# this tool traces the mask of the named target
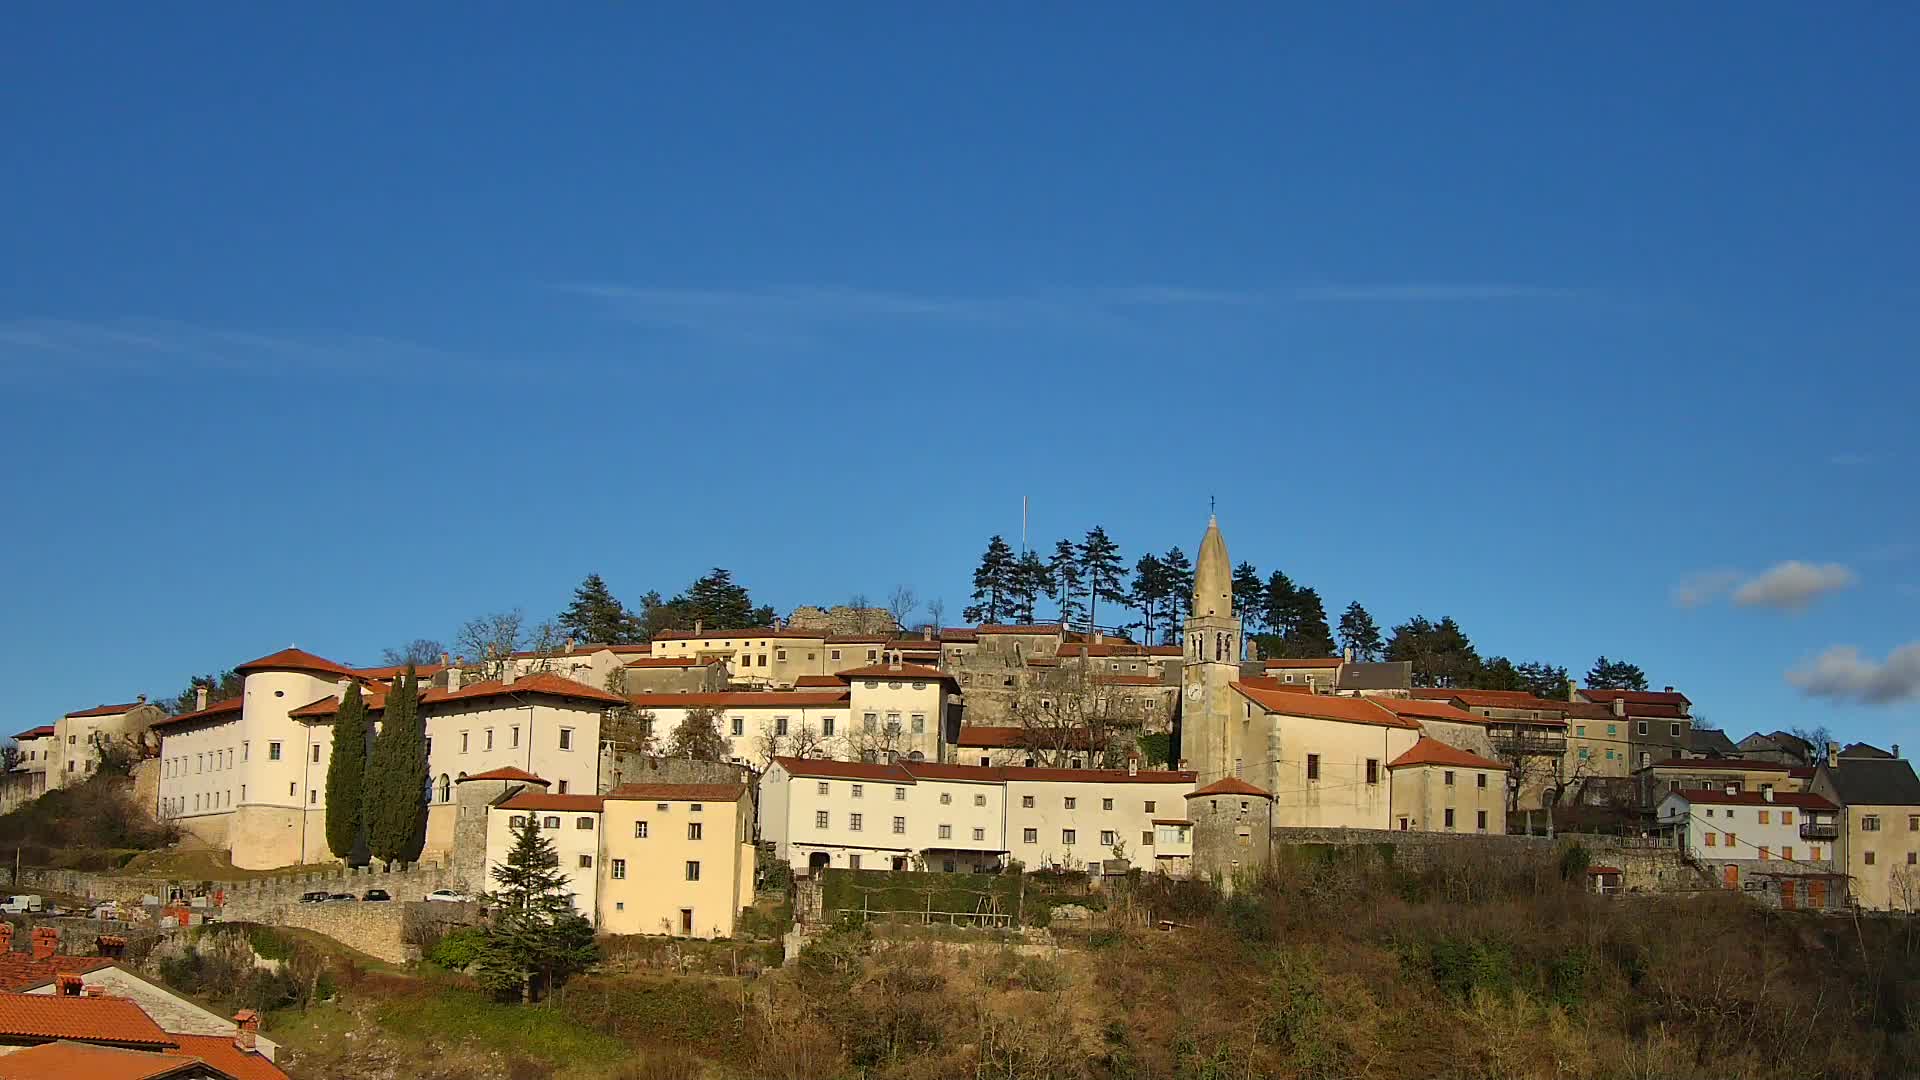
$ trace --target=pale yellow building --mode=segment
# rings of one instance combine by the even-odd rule
[[[1276,827],[1337,827],[1387,829],[1393,827],[1392,794],[1387,764],[1411,749],[1421,737],[1421,723],[1396,715],[1367,698],[1333,696],[1269,689],[1239,683],[1231,684],[1239,699],[1238,715],[1226,735],[1232,775],[1274,795],[1273,820]]]
[[[1392,776],[1391,812],[1393,827],[1403,831],[1453,832],[1503,835],[1506,831],[1506,791],[1507,765],[1424,736],[1409,749],[1387,764]]]
[[[763,686],[793,686],[801,676],[831,674],[840,667],[865,662],[869,652],[877,660],[884,637],[847,643],[837,640],[831,647],[824,631],[763,628],[708,630],[698,625],[693,631],[665,631],[655,635],[650,644],[650,655],[656,658],[699,658],[725,662],[732,683]]]
[[[165,718],[166,712],[140,695],[135,702],[99,706],[67,713],[52,725],[53,730],[41,750],[45,762],[46,786],[49,790],[77,783],[91,774],[99,763],[102,743],[121,743],[137,756],[144,752],[145,738],[152,724]]]
[[[1827,760],[1817,768],[1810,790],[1840,806],[1835,853],[1836,868],[1849,877],[1852,901],[1863,909],[1920,913],[1920,780],[1908,760],[1886,752],[1860,743],[1843,750],[1829,745]]]
[[[650,718],[656,748],[663,752],[674,732],[692,711],[705,710],[714,714],[720,732],[728,745],[727,760],[764,769],[771,758],[805,744],[833,757],[846,757],[852,754],[848,740],[849,692],[837,679],[832,690],[760,691],[733,691],[690,693],[647,693],[627,695],[627,702]]]

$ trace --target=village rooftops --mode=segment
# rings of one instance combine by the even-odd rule
[[[468,684],[453,692],[432,686],[421,693],[419,702],[422,707],[452,703],[456,704],[504,697],[513,698],[536,695],[609,704],[627,704],[627,698],[550,673],[537,673],[518,677],[511,682],[491,680]],[[287,713],[293,719],[326,719],[337,715],[342,700],[330,695]],[[388,693],[377,691],[363,695],[368,712],[383,712]]]
[[[1396,768],[1433,765],[1475,769],[1509,771],[1509,765],[1479,756],[1423,735],[1412,747],[1387,764],[1389,768]]]
[[[1646,768],[1674,770],[1748,772],[1768,772],[1789,773],[1792,767],[1786,764],[1752,759],[1730,758],[1672,758],[1650,763]]]
[[[674,693],[670,692],[630,694],[623,700],[635,708],[699,708],[738,709],[827,708],[846,705],[850,694],[845,688],[827,692],[797,691],[731,691],[700,693]]]
[[[640,657],[626,661],[623,666],[628,668],[643,669],[688,669],[719,664],[721,660],[708,656],[682,656],[678,657]]]
[[[1264,668],[1269,670],[1282,669],[1338,669],[1344,662],[1343,657],[1327,657],[1325,658],[1268,658],[1263,661]]]
[[[156,728],[213,720],[225,720],[234,718],[242,712],[244,705],[244,697],[237,696],[210,704],[207,708],[154,721],[150,726]]]
[[[1372,697],[1364,699],[1402,718],[1442,721],[1483,726],[1489,722],[1486,717],[1457,708],[1445,702],[1433,700],[1380,697]]]
[[[241,675],[259,671],[290,671],[322,676],[356,676],[356,672],[346,666],[294,647],[290,647],[237,666],[232,670]]]
[[[779,756],[773,759],[793,777],[862,780],[911,785],[917,778],[977,782],[1021,782],[1138,783],[1192,783],[1196,774],[1184,771],[1046,768],[1042,767],[949,765],[931,762],[900,761],[890,764],[848,762]]]
[[[1187,798],[1210,796],[1248,796],[1272,799],[1272,794],[1254,785],[1236,777],[1225,777],[1187,794]]]
[[[124,998],[105,996],[94,997],[47,994],[0,993],[0,1043],[12,1042],[70,1040],[118,1046],[158,1049],[177,1045],[172,1036],[160,1028],[137,1004]]]
[[[1835,762],[1823,767],[1840,799],[1849,806],[1920,806],[1920,782],[1909,762],[1902,758],[1877,758],[1849,757],[1843,754]]]
[[[117,965],[117,961],[108,957],[86,957],[62,955],[39,957],[23,952],[0,952],[0,992],[19,993],[54,983],[60,974],[82,974]]]
[[[1669,687],[1660,692],[1608,689],[1580,689],[1579,693],[1591,701],[1605,703],[1620,700],[1632,705],[1690,706],[1692,702],[1684,695]],[[1629,714],[1638,715],[1629,708]]]
[[[1402,718],[1374,704],[1370,698],[1339,697],[1270,690],[1248,685],[1244,682],[1233,682],[1233,688],[1266,711],[1282,715],[1404,729],[1419,730],[1420,726],[1416,721]]]
[[[1065,642],[1057,650],[1057,656],[1069,658],[1076,657],[1134,658],[1145,657],[1181,657],[1184,651],[1181,646],[1175,645],[1152,646],[1123,641],[1103,641],[1099,642]]]
[[[956,681],[952,675],[939,669],[904,662],[899,664],[881,663],[843,670],[836,673],[835,677],[843,681],[865,680]]]
[[[522,792],[497,805],[500,809],[531,811],[578,812],[601,812],[607,796],[582,794],[552,794],[532,792]]]
[[[476,774],[460,776],[457,782],[480,781],[504,781],[534,783],[549,787],[551,782],[524,770],[511,766],[506,766]]]
[[[745,784],[729,783],[637,783],[620,785],[603,797],[610,801],[631,801],[721,803],[737,802],[747,794],[748,788]]]
[[[198,1057],[169,1051],[160,1053],[62,1041],[26,1047],[0,1057],[0,1080],[172,1080],[213,1076],[228,1080],[251,1080]]]
[[[146,698],[142,696],[139,700],[131,703],[115,705],[100,705],[92,708],[75,711],[64,714],[67,719],[113,716],[121,715],[147,704]]]
[[[1007,635],[1038,636],[1063,635],[1063,629],[1060,623],[1051,624],[983,624],[974,630],[975,635]]]
[[[711,630],[664,630],[651,635],[653,641],[672,640],[695,640],[699,641],[724,640],[788,639],[825,640],[827,635],[824,631],[810,630],[780,629],[769,627]]]
[[[1667,794],[1680,797],[1692,803],[1707,805],[1778,806],[1825,812],[1837,811],[1839,807],[1824,797],[1810,792],[1770,792],[1748,791],[1730,792],[1712,789],[1678,789]]]
[[[55,725],[42,725],[14,735],[15,740],[22,740],[49,737],[55,734]]]

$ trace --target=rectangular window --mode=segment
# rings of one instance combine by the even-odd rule
[[[823,735],[827,737],[832,737],[835,732],[835,718],[832,716],[827,716],[823,718]]]
[[[987,804],[985,794],[975,794],[973,798],[973,804],[977,807],[985,807]]]
[[[463,730],[460,734],[460,753],[464,754],[469,752],[469,745],[470,741],[469,732]]]
[[[1062,841],[1064,845],[1071,846],[1076,843],[1076,830],[1072,829],[1063,829],[1062,834]]]
[[[829,827],[830,815],[828,811],[824,810],[820,810],[815,812],[815,824],[816,828],[824,829]]]
[[[687,861],[685,865],[685,880],[690,881],[700,881],[700,861]],[[683,916],[688,913],[683,911]]]
[[[1617,725],[1611,723],[1607,725],[1607,732],[1608,736],[1617,736]]]
[[[858,783],[851,785],[851,794],[853,798],[863,798],[864,794],[864,785]]]
[[[951,802],[951,794],[943,792],[938,799],[941,805],[949,805]]]
[[[878,714],[871,712],[863,714],[863,730],[867,733],[876,733],[878,730]]]
[[[1760,810],[1757,814],[1757,823],[1761,825],[1766,825],[1771,823],[1771,816],[1769,811],[1765,810]]]
[[[1681,737],[1681,725],[1677,722],[1671,723],[1671,737],[1677,739]]]
[[[785,737],[788,733],[788,717],[776,717],[775,722],[775,735]]]
[[[895,801],[905,801],[906,797],[906,789],[903,787],[894,787],[894,797]]]
[[[762,653],[757,655],[757,666],[764,668],[767,664],[768,656],[764,653]]]
[[[1880,820],[1878,815],[1864,815],[1861,819],[1861,830],[1864,832],[1875,832],[1880,831]]]
[[[1771,857],[1769,846],[1760,846],[1758,858],[1762,861],[1769,861]]]
[[[645,820],[637,820],[634,825],[634,838],[647,838],[649,835],[649,823]]]
[[[702,822],[690,822],[687,827],[687,838],[691,841],[697,841],[703,839]]]
[[[787,653],[785,649],[777,649],[775,655],[776,662],[787,662]]]
[[[739,716],[731,717],[730,726],[730,734],[736,737],[744,736],[744,717]]]
[[[593,855],[589,854],[580,854],[578,858],[578,867],[584,869],[593,867]]]
[[[980,842],[985,840],[985,828],[976,827],[972,831],[972,837],[975,842]]]
[[[1114,809],[1114,800],[1110,798],[1102,798],[1102,811],[1110,811]]]
[[[1030,844],[1037,843],[1037,829],[1033,828],[1027,828],[1023,830],[1023,842]]]
[[[564,727],[559,729],[558,740],[558,748],[563,751],[570,751],[573,746],[573,729]]]
[[[610,877],[618,881],[626,878],[626,862],[624,859],[616,858],[611,860],[610,869]]]
[[[1443,784],[1446,786],[1455,786],[1455,773],[1451,770],[1443,770]]]
[[[1477,830],[1483,833],[1487,831],[1487,812],[1483,810],[1477,812]]]
[[[269,743],[269,760],[275,761],[281,760],[282,754],[282,744],[278,741],[273,741]]]
[[[1152,813],[1156,812],[1156,801],[1152,800],[1146,800],[1144,804],[1144,812],[1151,814]]]
[[[902,816],[895,816],[892,820],[892,832],[895,834],[904,834],[906,831],[906,818]]]
[[[485,749],[491,751],[494,747],[494,733],[493,729],[489,728],[484,731],[485,739]]]
[[[1710,831],[1705,834],[1705,847],[1713,847],[1717,846],[1717,834]]]
[[[863,815],[859,813],[853,813],[849,815],[849,829],[856,832],[862,831]]]
[[[1033,808],[1035,805],[1035,797],[1031,795],[1022,796],[1022,808]]]
[[[1480,773],[1476,775],[1476,787],[1482,789],[1487,788],[1487,775],[1484,773]]]
[[[309,801],[310,805],[317,805],[318,789],[310,789],[309,794]]]
[[[1864,864],[1869,866],[1876,865],[1876,853],[1872,851],[1864,851]]]
[[[1638,736],[1644,736],[1648,735],[1648,722],[1643,720],[1637,722],[1636,729]]]
[[[830,659],[834,661],[838,661],[842,659],[842,654],[841,650],[835,649],[830,651]]]
[[[938,839],[951,839],[952,835],[951,825],[946,824],[942,824],[938,826]]]
[[[1793,811],[1787,810],[1780,811],[1781,825],[1790,825],[1794,824],[1794,816]]]
[[[311,755],[311,762],[318,763],[320,759],[320,745],[316,743],[310,747]]]
[[[1377,785],[1378,781],[1378,768],[1379,764],[1378,759],[1367,759],[1365,763],[1365,782],[1369,785]]]
[[[581,830],[593,830],[595,823],[595,818],[583,815],[576,818],[576,829]]]
[[[1449,831],[1454,830],[1455,820],[1455,811],[1451,808],[1444,810],[1444,826]]]
[[[1794,848],[1790,845],[1782,847],[1780,856],[1782,860],[1792,861],[1794,857]]]
[[[517,748],[520,744],[520,729],[517,724],[510,727],[510,747]]]
[[[829,794],[829,782],[821,781],[816,783],[816,794],[820,796],[825,796]]]
[[[1064,798],[1064,808],[1068,810],[1076,809],[1077,805],[1077,797],[1068,796]]]
[[[1100,843],[1106,847],[1111,847],[1115,845],[1117,841],[1116,833],[1111,830],[1102,830]]]
[[[1317,781],[1320,777],[1320,758],[1318,754],[1307,754],[1307,779],[1310,781]]]
[[[1816,862],[1823,860],[1823,849],[1816,845],[1811,847],[1811,859]]]
[[[1580,725],[1576,725],[1575,733],[1578,738],[1585,738],[1585,728],[1584,723]]]
[[[1731,833],[1725,833],[1723,846],[1732,847],[1736,845],[1737,834]]]

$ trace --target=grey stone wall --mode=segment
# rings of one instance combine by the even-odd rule
[[[449,865],[436,861],[389,871],[370,868],[343,868],[328,872],[291,873],[246,880],[212,882],[213,890],[223,897],[222,916],[229,919],[256,919],[280,905],[293,902],[308,891],[347,892],[359,897],[368,888],[384,888],[398,899],[418,900],[432,890],[460,887]],[[65,893],[91,898],[136,903],[146,894],[164,898],[172,882],[163,879],[118,877],[88,872],[22,868],[16,888],[32,891]],[[195,887],[198,882],[180,882]]]

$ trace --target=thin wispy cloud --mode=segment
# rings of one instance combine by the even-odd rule
[[[1739,605],[1764,607],[1793,612],[1803,611],[1821,596],[1850,587],[1858,582],[1857,574],[1838,563],[1812,564],[1792,560],[1778,564],[1736,588],[1733,593],[1733,602]]]
[[[1834,646],[1786,674],[1786,681],[1809,696],[1870,704],[1890,704],[1920,697],[1920,640],[1893,649],[1884,662],[1867,658],[1856,646]]]
[[[1696,608],[1711,602],[1730,591],[1742,578],[1738,571],[1724,569],[1706,571],[1691,575],[1673,587],[1670,594],[1675,605],[1684,608]]]
[[[164,374],[198,370],[257,375],[274,375],[319,371],[390,372],[446,361],[450,356],[440,350],[387,337],[356,335],[300,335],[198,325],[170,320],[132,319],[93,322],[49,319],[27,319],[0,322],[0,375],[23,376],[89,370],[136,374]]]
[[[1510,284],[1390,284],[1322,285],[1267,289],[1237,289],[1168,284],[1048,289],[993,295],[929,294],[836,286],[792,285],[745,289],[695,289],[598,282],[573,282],[556,285],[558,291],[595,300],[620,319],[691,332],[777,340],[834,327],[914,322],[1002,328],[1062,327],[1084,329],[1114,328],[1137,324],[1141,318],[1185,312],[1278,310],[1287,306],[1332,303],[1425,303],[1515,301],[1576,296],[1577,290]]]

